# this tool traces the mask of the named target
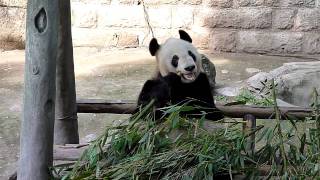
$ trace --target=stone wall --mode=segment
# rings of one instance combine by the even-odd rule
[[[145,0],[145,4],[150,21],[149,22],[156,37],[163,40],[171,36],[177,36],[177,29],[184,29],[191,34],[197,47],[211,50],[215,52],[230,52],[272,54],[320,54],[320,0]],[[128,48],[146,46],[152,37],[145,16],[143,5],[136,0],[72,0],[72,18],[74,46],[79,47],[116,48]],[[26,0],[0,0],[0,41],[24,41],[24,25]]]

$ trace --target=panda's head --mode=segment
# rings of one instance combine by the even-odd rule
[[[183,30],[179,30],[180,39],[174,38],[167,39],[165,43],[158,45],[157,39],[153,38],[150,43],[149,50],[152,56],[156,56],[157,63],[159,72],[160,72],[161,76],[165,76],[170,73],[174,73],[180,76],[183,83],[190,83],[196,80],[196,79],[200,73],[201,69],[201,57],[194,46],[192,44],[192,40],[190,36]]]

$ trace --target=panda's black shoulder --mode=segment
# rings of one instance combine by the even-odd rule
[[[138,105],[144,105],[148,104],[153,98],[155,100],[155,104],[153,104],[157,107],[164,107],[170,100],[170,88],[163,78],[154,78],[156,79],[152,79],[148,80],[145,82],[141,91],[138,98]]]
[[[209,87],[210,89],[210,86],[208,78],[206,74],[202,72],[201,72],[195,82],[196,85],[199,85],[203,87]]]

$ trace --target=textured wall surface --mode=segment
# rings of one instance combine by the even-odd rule
[[[144,0],[152,28],[156,37],[163,40],[171,36],[177,36],[177,29],[184,29],[191,34],[197,47],[218,52],[262,53],[271,54],[320,54],[320,0]],[[72,16],[74,45],[78,47],[117,48],[125,48],[146,46],[152,37],[147,24],[142,4],[135,0],[72,0]],[[0,49],[3,42],[24,42],[24,33],[26,0],[0,0]]]

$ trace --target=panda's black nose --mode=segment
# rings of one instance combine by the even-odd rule
[[[190,66],[189,66],[184,69],[187,71],[192,71],[196,68],[195,67],[194,65]]]

